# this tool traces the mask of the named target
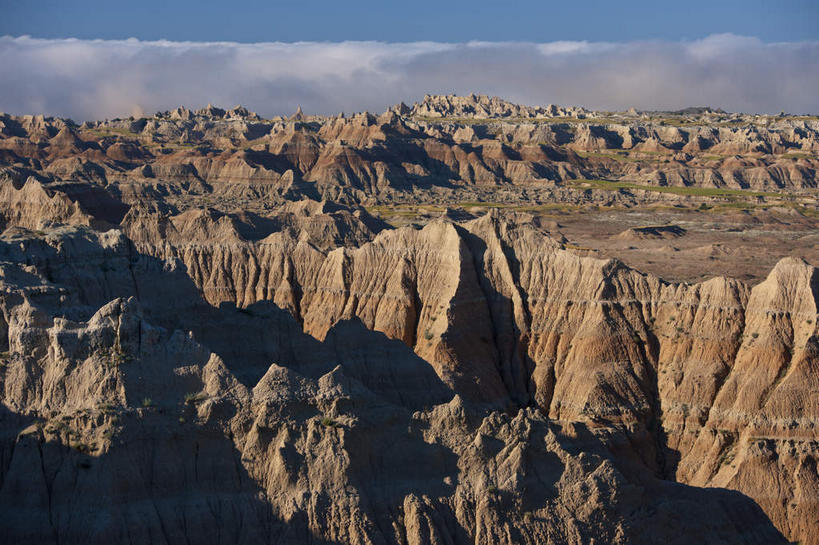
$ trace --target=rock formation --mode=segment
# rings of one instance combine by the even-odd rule
[[[819,120],[807,117],[742,116],[709,110],[643,113],[638,119],[627,113],[594,112],[576,108],[519,106],[494,97],[429,96],[412,107],[396,107],[379,116],[363,113],[348,117],[307,116],[300,110],[290,118],[263,119],[239,106],[227,112],[212,106],[192,112],[183,107],[148,118],[90,122],[77,127],[62,119],[0,115],[0,164],[33,170],[50,182],[84,180],[121,195],[128,204],[153,200],[151,192],[162,191],[173,181],[175,192],[187,202],[206,194],[236,201],[258,198],[277,203],[303,197],[361,203],[374,199],[417,199],[419,190],[445,191],[447,200],[470,200],[478,192],[506,185],[512,192],[534,191],[551,200],[571,201],[591,196],[574,191],[573,181],[586,179],[626,182],[646,187],[699,188],[706,190],[753,190],[757,192],[800,191],[816,187]]]
[[[712,142],[814,142],[815,122],[792,119],[730,137],[731,129],[636,125],[626,129],[513,122],[600,114],[572,109],[516,107],[494,98],[429,96],[422,103],[374,116],[264,120],[242,108],[178,109],[149,120],[124,120],[77,127],[49,118],[1,118],[6,165],[0,173],[0,496],[3,543],[309,543],[394,544],[521,543],[817,543],[819,336],[819,272],[801,259],[785,258],[756,286],[721,276],[694,283],[672,283],[609,259],[590,258],[559,235],[560,226],[511,209],[471,213],[450,209],[434,220],[394,228],[354,202],[387,202],[399,192],[436,203],[453,180],[491,185],[498,196],[517,183],[508,176],[554,173],[552,186],[594,164],[621,164],[617,159],[581,156],[582,149],[607,145],[686,148],[696,137]],[[678,225],[642,225],[613,238],[634,241],[690,236]],[[734,159],[745,181],[777,152]],[[803,161],[804,186],[813,184],[815,153]],[[674,115],[719,119],[730,114],[699,109]],[[448,116],[494,119],[455,127]]]

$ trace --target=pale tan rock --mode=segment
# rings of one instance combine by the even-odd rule
[[[681,127],[630,118],[625,125],[580,109],[529,108],[486,97],[427,97],[419,106],[370,115],[264,120],[242,108],[171,111],[148,119],[72,125],[52,118],[0,116],[0,198],[0,469],[1,534],[11,543],[229,542],[234,543],[774,543],[786,540],[816,543],[817,498],[817,269],[797,259],[782,260],[758,286],[726,278],[677,284],[565,248],[557,223],[536,222],[528,215],[447,211],[439,184],[483,188],[500,197],[509,186],[547,185],[604,171],[622,179],[683,186],[779,189],[815,186],[814,157],[785,157],[786,149],[815,150],[816,124],[792,119],[764,126],[714,113],[713,127],[692,112]],[[423,192],[435,206],[426,225],[390,229],[354,202],[382,203]],[[649,226],[622,233],[616,240],[683,235],[667,226]],[[689,251],[712,256],[733,249],[709,244]]]

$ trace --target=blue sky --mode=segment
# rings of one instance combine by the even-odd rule
[[[767,42],[819,40],[819,0],[687,0],[683,1],[521,0],[466,1],[418,0],[399,2],[388,0],[219,1],[207,0],[0,0],[0,35],[28,35],[45,38],[122,39],[133,37],[143,40],[263,42],[370,40],[393,42],[421,41],[460,42],[472,40],[549,42],[560,40],[622,41],[655,39],[676,41],[698,39],[712,34],[727,33],[755,37]]]
[[[87,0],[0,0],[0,73],[11,77],[0,78],[0,110],[16,114],[41,113],[83,120],[151,113],[182,105],[197,108],[209,103],[229,107],[239,103],[265,116],[291,114],[300,104],[307,113],[328,114],[366,110],[378,112],[395,103],[419,101],[426,94],[488,94],[531,105],[560,104],[607,110],[666,110],[703,105],[749,113],[819,113],[819,0],[606,1],[538,1],[453,2],[418,0],[411,2],[373,1],[227,2],[176,0],[132,0],[127,2]]]

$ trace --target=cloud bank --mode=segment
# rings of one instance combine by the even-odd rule
[[[0,110],[15,113],[43,113],[83,120],[147,113],[183,105],[198,107],[211,103],[223,106],[243,105],[265,116],[292,113],[300,103],[306,113],[325,114],[366,110],[381,111],[400,100],[410,103],[429,93],[484,93],[531,105],[580,105],[597,109],[670,109],[708,105],[732,111],[819,113],[819,42],[766,43],[754,38],[725,34],[687,42],[648,41],[619,43],[587,42],[536,43],[500,42],[439,43],[319,42],[246,44],[226,42],[121,41],[0,37]]]

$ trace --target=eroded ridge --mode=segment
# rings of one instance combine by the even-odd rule
[[[82,124],[38,117],[1,117],[5,167],[0,183],[0,494],[3,542],[53,544],[159,542],[417,544],[494,543],[816,543],[817,498],[817,270],[801,258],[786,257],[756,283],[716,275],[696,282],[670,282],[579,246],[563,235],[562,218],[543,215],[535,198],[577,196],[594,204],[607,189],[574,187],[566,183],[606,160],[571,150],[599,122],[629,124],[638,136],[655,129],[661,146],[671,146],[669,121],[686,122],[684,139],[711,130],[710,150],[744,127],[746,140],[814,151],[812,119],[756,119],[715,111],[605,114],[557,107],[530,108],[480,96],[427,98],[412,108],[400,105],[382,115],[264,120],[243,109],[178,110],[146,119]],[[477,164],[492,154],[520,153],[487,169],[499,202],[516,183],[505,173],[534,162],[501,131],[568,131],[573,139],[537,146],[561,175],[543,179],[536,193],[514,193],[518,205],[435,208],[436,203],[477,190]],[[600,244],[685,240],[694,227],[650,224],[622,229]],[[772,195],[735,190],[767,207],[770,199],[796,199],[813,184],[813,157],[790,159],[803,179]],[[433,208],[399,223],[378,213],[380,205],[399,194]],[[655,198],[636,191],[621,193],[603,215]],[[755,162],[786,161],[779,147],[754,152]],[[791,212],[807,223],[810,216],[793,202]]]

